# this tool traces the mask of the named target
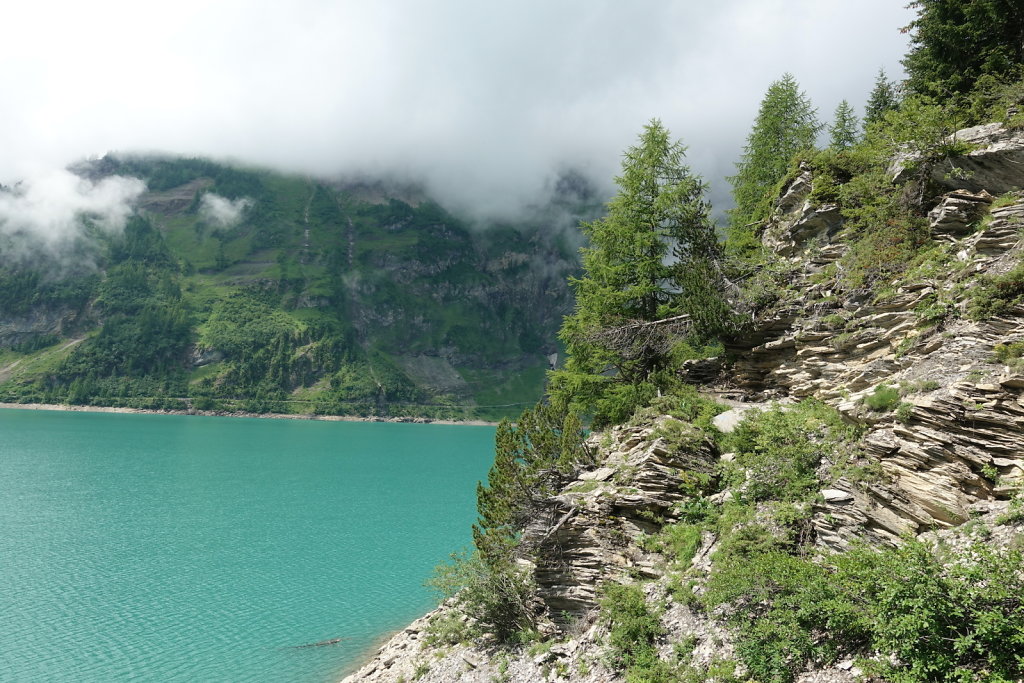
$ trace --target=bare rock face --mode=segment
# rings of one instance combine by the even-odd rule
[[[633,572],[653,578],[661,575],[649,556],[641,551],[638,542],[643,535],[656,532],[672,513],[672,506],[685,498],[686,482],[696,473],[712,476],[717,458],[709,444],[693,430],[692,440],[683,448],[658,434],[667,422],[676,422],[678,427],[688,428],[672,418],[663,416],[646,425],[615,428],[601,437],[593,439],[592,447],[608,455],[598,468],[583,473],[549,501],[547,510],[525,531],[524,544],[539,549],[535,577],[539,595],[554,618],[562,623],[582,616],[597,606],[597,592],[601,583]]]
[[[929,212],[932,239],[954,241],[967,235],[973,231],[973,225],[989,207],[994,197],[984,190],[976,194],[965,190],[951,192],[944,196],[941,202]]]
[[[1024,309],[976,323],[962,314],[967,305],[960,293],[977,285],[981,275],[997,275],[1016,267],[1024,253],[1024,198],[990,209],[993,192],[1024,181],[1024,169],[1014,166],[1012,151],[1020,140],[996,127],[983,127],[968,134],[985,147],[971,153],[978,164],[985,161],[989,181],[999,163],[1005,162],[1001,183],[950,191],[930,213],[932,235],[955,257],[942,272],[906,284],[884,298],[840,299],[832,295],[830,281],[813,280],[814,264],[806,260],[791,289],[802,294],[759,321],[732,368],[732,380],[752,398],[813,397],[834,405],[849,419],[869,428],[862,444],[866,457],[878,463],[888,482],[861,490],[851,487],[825,497],[815,521],[820,543],[840,550],[855,536],[894,544],[904,533],[957,526],[967,519],[972,505],[1009,496],[1013,486],[1024,482],[1024,380],[993,360],[994,346],[1024,341]],[[883,387],[903,387],[899,405],[874,412],[865,406],[865,398]],[[797,225],[814,211],[790,199],[786,206],[799,206],[774,226]],[[791,239],[774,241],[780,256],[789,258],[798,245],[793,231],[782,230]],[[793,184],[806,188],[810,181],[804,177]]]
[[[815,205],[809,198],[813,188],[813,181],[811,171],[806,169],[787,186],[778,202],[775,214],[762,235],[763,243],[780,255],[786,257],[797,257],[811,244],[824,241],[841,227],[843,219],[836,204]]]
[[[29,341],[43,335],[52,334],[59,334],[68,327],[73,326],[78,314],[70,309],[66,308],[50,308],[36,307],[24,315],[4,317],[0,314],[0,346],[10,346]]]
[[[1024,181],[1020,168],[1024,160],[1024,131],[1017,129],[1008,129],[998,122],[959,130],[954,135],[956,140],[970,144],[976,148],[963,155],[951,157],[932,168],[932,180],[945,187],[968,190],[974,192],[987,191],[995,195],[1022,188]]]

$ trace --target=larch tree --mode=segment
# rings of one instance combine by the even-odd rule
[[[650,332],[668,318],[707,329],[713,326],[716,317],[725,307],[716,296],[719,244],[709,217],[704,184],[683,162],[686,149],[655,119],[645,126],[637,145],[625,151],[621,175],[615,179],[620,191],[609,203],[607,216],[582,226],[590,245],[582,249],[583,275],[571,281],[576,297],[575,311],[565,318],[560,334],[569,354],[565,369],[552,373],[549,391],[553,399],[582,412],[591,412],[611,385],[628,392],[646,384],[667,363],[665,344],[648,344],[636,332]],[[688,311],[685,307],[702,305],[707,309]],[[653,335],[663,342],[666,336],[660,328],[657,335]]]
[[[847,149],[857,143],[859,122],[852,105],[844,99],[837,106],[833,118],[833,123],[829,126],[830,142],[830,148],[837,151]]]
[[[792,160],[797,153],[814,148],[816,138],[821,128],[810,100],[800,89],[794,77],[788,73],[770,85],[763,99],[740,161],[736,164],[737,174],[728,178],[732,185],[735,208],[730,211],[730,248],[741,253],[753,245],[754,225],[768,218],[777,186],[785,176]]]

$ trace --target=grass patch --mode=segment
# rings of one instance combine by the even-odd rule
[[[864,397],[864,404],[871,410],[877,412],[888,412],[893,410],[900,404],[900,392],[898,388],[883,384],[876,387],[873,393]]]

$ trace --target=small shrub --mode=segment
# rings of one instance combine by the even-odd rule
[[[702,528],[696,525],[681,523],[665,526],[654,538],[654,549],[670,558],[672,562],[685,566],[690,564],[702,542]]]
[[[429,622],[426,629],[425,642],[432,647],[456,645],[467,641],[474,635],[473,631],[463,619],[458,614],[450,613],[435,615]]]
[[[534,589],[529,574],[511,561],[487,563],[478,552],[451,555],[451,563],[439,565],[425,584],[447,599],[454,598],[459,609],[465,614],[474,618],[482,628],[502,641],[511,641],[533,626],[533,616],[529,604]]]
[[[601,601],[602,619],[609,625],[610,665],[617,670],[627,672],[627,681],[660,681],[665,664],[659,659],[656,642],[664,633],[659,614],[648,605],[641,586],[637,584],[608,584],[604,589],[604,596]]]
[[[775,551],[752,558],[733,558],[716,567],[708,582],[704,600],[708,608],[728,604],[733,607],[728,620],[739,632],[737,651],[755,680],[791,682],[811,658],[826,663],[836,660],[840,652],[838,642],[852,648],[867,641],[867,635],[851,604],[832,583],[826,568],[811,561]],[[819,630],[827,626],[832,640],[819,638]]]
[[[1006,511],[998,516],[994,522],[998,525],[1005,525],[1016,524],[1024,522],[1024,494],[1018,493],[1011,501]]]
[[[996,361],[1005,365],[1016,371],[1024,369],[1024,342],[1013,342],[1008,344],[998,344],[993,348],[994,356]]]
[[[812,399],[796,405],[752,414],[741,422],[732,433],[723,440],[723,450],[736,452],[739,469],[734,472],[732,484],[737,487],[743,482],[737,478],[746,470],[746,497],[753,501],[767,500],[790,501],[804,500],[818,489],[819,484],[815,470],[822,459],[853,438],[853,431],[835,410]]]
[[[899,389],[883,384],[877,386],[872,394],[864,397],[864,402],[872,411],[879,412],[887,412],[893,410],[900,402],[900,394]]]
[[[846,654],[881,653],[876,672],[885,680],[900,683],[963,683],[970,681],[1005,683],[1024,677],[1024,599],[1024,580],[1020,571],[1024,558],[1019,550],[996,550],[980,542],[937,558],[934,547],[910,540],[901,547],[880,551],[865,547],[816,561],[774,552],[748,559],[733,558],[716,566],[708,582],[704,600],[708,608],[729,605],[728,620],[738,631],[737,650],[755,680],[789,682],[811,661],[827,664]]]
[[[984,278],[980,284],[971,291],[971,297],[968,306],[968,315],[975,320],[984,320],[1004,313],[1013,307],[1024,302],[1024,262],[1012,270],[1001,275]]]

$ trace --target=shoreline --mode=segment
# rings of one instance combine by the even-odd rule
[[[373,416],[367,417],[343,415],[321,415],[266,413],[252,413],[241,411],[228,412],[224,411],[182,410],[163,410],[105,406],[85,406],[62,404],[23,403],[0,403],[0,409],[35,410],[50,411],[166,415],[270,419],[281,419],[342,422],[366,422],[451,425],[460,426],[497,426],[497,422],[478,420],[455,420],[418,417],[391,417]]]

